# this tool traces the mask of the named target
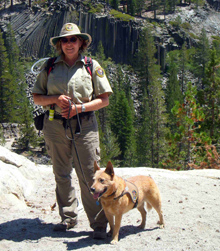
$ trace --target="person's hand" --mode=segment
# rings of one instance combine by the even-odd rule
[[[58,96],[58,98],[56,104],[62,109],[69,108],[69,100],[72,99],[68,96],[64,95],[62,95]]]
[[[76,108],[74,104],[71,104],[71,108],[68,104],[68,107],[63,108],[61,113],[62,117],[66,118],[67,119],[72,117],[76,115],[77,113]]]

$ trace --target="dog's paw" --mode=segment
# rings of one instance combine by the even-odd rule
[[[110,244],[115,245],[118,243],[118,240],[112,240],[110,243]]]
[[[145,229],[145,223],[143,226],[142,224],[137,227],[140,229]]]
[[[166,226],[164,224],[159,221],[156,223],[158,224],[160,229],[162,229]]]

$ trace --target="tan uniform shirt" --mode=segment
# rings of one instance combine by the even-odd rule
[[[32,93],[47,95],[60,95],[62,94],[70,96],[72,101],[75,103],[83,103],[91,101],[93,93],[93,87],[92,83],[91,76],[87,71],[84,65],[85,63],[84,58],[80,55],[78,59],[74,65],[70,67],[65,62],[62,58],[62,56],[60,56],[55,60],[54,65],[54,69],[50,73],[48,77],[47,72],[45,69],[47,62],[43,65],[42,70],[39,74],[37,78],[36,82],[33,88]],[[92,73],[94,85],[94,93],[96,97],[107,92],[110,96],[112,94],[112,90],[104,71],[97,61],[93,59],[93,71]],[[55,105],[55,110],[59,113],[61,112],[61,108]],[[49,110],[49,106],[43,108]]]

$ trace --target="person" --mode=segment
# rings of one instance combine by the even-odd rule
[[[35,104],[43,106],[47,111],[44,120],[43,131],[47,152],[51,156],[56,185],[56,197],[59,208],[59,213],[62,221],[54,226],[54,231],[65,231],[72,228],[77,224],[78,218],[77,205],[78,201],[76,197],[72,171],[72,164],[74,164],[75,170],[79,181],[82,203],[92,229],[92,237],[97,239],[106,237],[106,232],[107,220],[101,208],[93,198],[88,189],[93,184],[94,166],[94,161],[100,161],[99,135],[97,122],[94,111],[101,109],[109,105],[109,97],[112,93],[111,87],[103,69],[96,60],[93,59],[92,78],[85,66],[85,59],[82,55],[91,43],[92,39],[90,35],[86,33],[81,33],[77,25],[72,23],[65,23],[62,28],[59,36],[53,37],[50,40],[51,45],[55,47],[58,54],[53,67],[49,75],[46,68],[48,62],[44,63],[32,91]],[[54,116],[53,120],[49,120],[49,111],[52,106],[54,107]],[[81,130],[76,133],[75,132],[79,126]],[[70,123],[66,126],[67,121]],[[78,162],[77,154],[79,158]]]

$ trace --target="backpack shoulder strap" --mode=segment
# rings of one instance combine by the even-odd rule
[[[92,77],[93,63],[91,58],[88,59],[85,55],[84,60],[85,58],[85,66],[87,71],[91,76]]]
[[[48,61],[47,66],[45,68],[47,72],[47,75],[49,75],[51,71],[52,71],[54,67],[54,63],[57,58],[58,57],[51,57],[53,58],[49,58]]]
[[[94,90],[94,85],[92,73],[93,71],[93,63],[92,58],[87,59],[89,58],[86,56],[84,58],[85,62],[85,66],[87,71],[90,75],[92,79],[93,92],[92,99],[96,98],[95,97]]]

